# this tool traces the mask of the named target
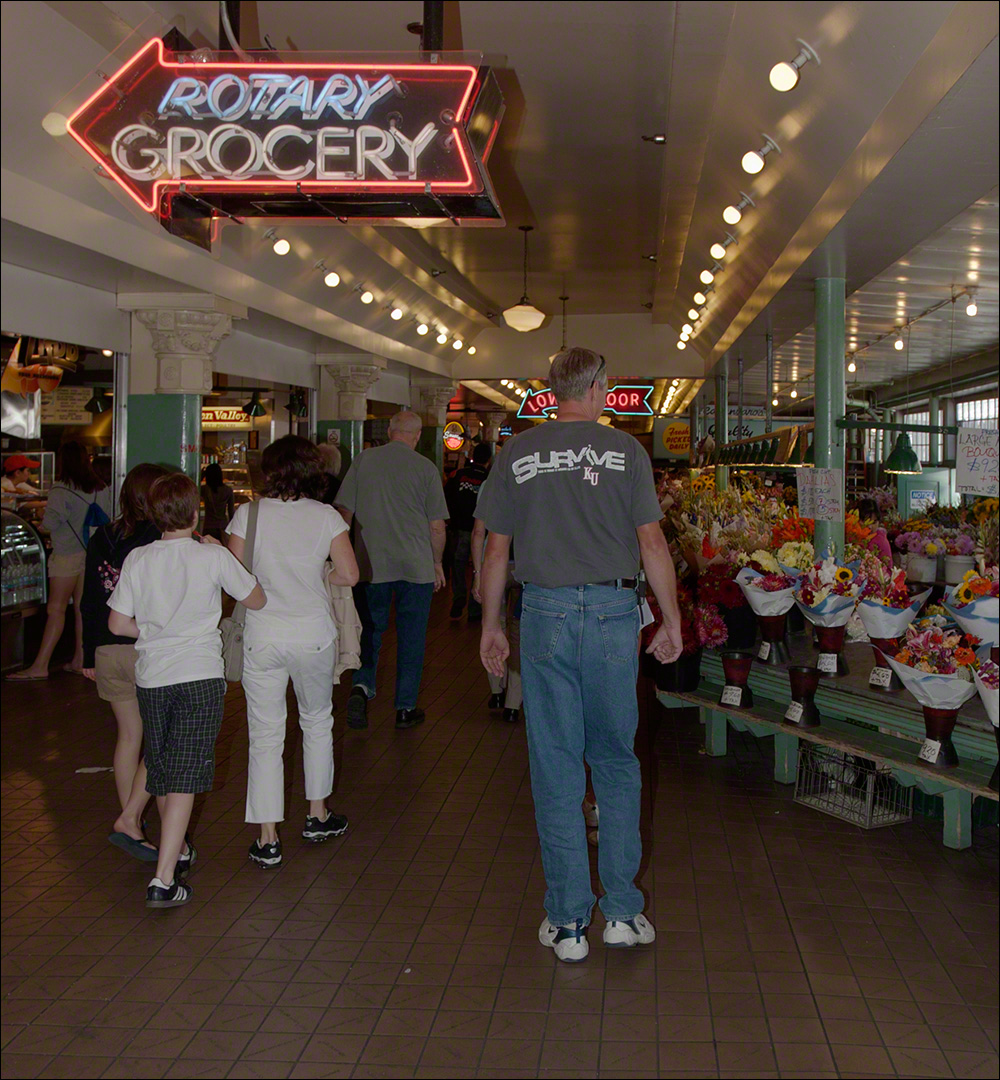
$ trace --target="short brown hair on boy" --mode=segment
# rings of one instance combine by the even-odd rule
[[[198,489],[194,482],[183,473],[173,473],[156,479],[150,486],[148,500],[151,517],[157,528],[163,533],[188,529],[196,524],[200,510],[200,497]]]

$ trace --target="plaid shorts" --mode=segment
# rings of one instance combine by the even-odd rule
[[[214,759],[215,743],[222,723],[227,682],[223,679],[207,679],[152,688],[137,687],[136,691],[143,724],[145,761],[147,768],[146,790],[153,796],[164,796],[170,793],[198,793],[210,790],[213,786],[215,763]]]

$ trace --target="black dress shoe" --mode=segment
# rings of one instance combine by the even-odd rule
[[[516,723],[519,719],[520,710],[512,708],[505,708],[503,712],[503,721],[510,723]]]
[[[492,711],[497,711],[503,708],[505,698],[505,694],[502,692],[494,694],[490,695],[488,707]]]
[[[456,602],[452,606],[450,612],[450,619],[460,619],[463,613],[464,605]]]
[[[368,700],[367,695],[363,689],[359,687],[352,690],[349,696],[346,709],[348,728],[360,730],[368,727],[367,712],[367,706]]]
[[[425,718],[424,710],[417,708],[411,709],[403,709],[397,710],[395,725],[396,729],[406,729],[414,727],[424,722]]]

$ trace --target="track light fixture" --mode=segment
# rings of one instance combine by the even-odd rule
[[[475,346],[470,346],[467,350],[467,355],[473,356],[476,354],[477,350]]]
[[[361,292],[360,299],[363,304],[370,305],[374,300],[374,295],[372,291],[366,289]]]
[[[724,222],[730,225],[737,225],[741,220],[743,215],[743,211],[749,207],[755,207],[755,202],[749,195],[740,190],[740,201],[734,204],[727,205],[722,214]]]
[[[111,358],[114,354],[113,350],[109,349],[101,349],[102,356],[106,358]]]
[[[390,313],[390,318],[395,321],[401,320],[404,314],[401,308],[397,307],[393,307]]]
[[[684,335],[684,334],[691,335],[693,331],[693,327],[688,323],[684,323],[681,328],[681,334]]]
[[[903,351],[905,345],[903,337],[903,332],[902,328],[898,328],[896,332],[896,336],[893,343],[893,348],[897,351]]]
[[[437,343],[443,345],[447,343],[448,339],[447,335],[444,331],[438,332],[438,334],[436,339]]]
[[[464,343],[461,338],[457,338],[453,341],[452,346],[455,351],[461,351],[464,347]]]
[[[797,390],[793,388],[790,392],[790,397],[795,400],[798,396],[798,392]]]
[[[779,404],[779,400],[777,397],[773,397],[771,403],[773,407],[777,407]]]
[[[721,263],[717,262],[709,269],[702,271],[699,276],[701,282],[706,285],[710,285],[714,280],[717,273],[722,267]]]
[[[429,326],[425,323],[422,322],[418,324],[416,328],[418,335],[425,336],[429,331]]]
[[[335,271],[329,270],[322,258],[313,266],[316,270],[324,275],[323,280],[326,286],[332,288],[339,286],[341,279],[340,275]]]
[[[801,39],[797,39],[797,43],[800,47],[799,53],[790,61],[783,61],[776,64],[770,69],[769,80],[771,87],[782,93],[792,90],[798,83],[800,69],[810,61],[814,61],[818,66],[820,62],[819,58],[814,49]]]
[[[653,143],[657,145],[663,145],[667,142],[667,137],[665,133],[657,133],[650,135],[641,135],[642,141]]]
[[[966,307],[966,314],[970,317],[975,317],[978,313],[978,308],[974,293],[970,288],[967,293],[969,301]]]
[[[642,255],[642,259],[653,263],[657,262],[657,254],[653,253]]]
[[[774,151],[781,153],[780,148],[773,138],[763,132],[765,142],[758,150],[750,151],[743,155],[741,165],[744,171],[752,176],[761,172],[765,165],[767,156]]]
[[[282,237],[278,236],[276,229],[273,228],[264,233],[264,239],[272,241],[272,249],[274,253],[280,256],[287,255],[291,249],[291,245],[289,241]]]
[[[688,318],[692,320],[697,320],[700,316],[700,312],[694,308],[690,308],[687,314]]]
[[[728,247],[732,244],[737,243],[736,238],[728,232],[725,233],[726,238],[724,242],[716,242],[711,245],[709,252],[712,258],[719,262],[725,257]]]
[[[676,344],[677,350],[682,350],[686,349],[686,345],[685,340],[679,339]]]

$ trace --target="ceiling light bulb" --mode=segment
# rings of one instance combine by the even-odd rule
[[[461,338],[457,338],[453,341],[452,346],[454,350],[459,351],[464,348],[464,343]]]
[[[43,129],[50,135],[54,137],[58,137],[66,135],[68,131],[68,122],[65,116],[56,112],[49,112],[43,118],[41,122]]]
[[[334,271],[329,271],[324,277],[324,283],[327,287],[334,288],[340,284],[341,279],[339,274]]]
[[[688,318],[694,320],[698,320],[700,313],[695,309],[693,308],[688,310]]]
[[[796,389],[792,389],[790,393],[790,397],[794,399],[798,397],[798,393]]]
[[[475,346],[469,346],[467,351],[468,355],[472,356],[476,354],[477,350]]]
[[[703,292],[699,291],[693,295],[694,303],[698,305],[704,305],[707,301],[707,296]]]
[[[902,351],[904,348],[904,342],[902,336],[898,335],[894,341],[893,346],[896,351]]]
[[[711,284],[714,280],[715,274],[709,270],[703,270],[698,277],[703,284]]]
[[[850,373],[855,373],[857,369],[856,363],[852,359],[847,366],[847,371]]]
[[[763,156],[757,151],[750,151],[743,155],[741,165],[744,171],[749,174],[754,175],[760,172],[764,167],[765,161]]]
[[[690,338],[690,334],[686,333],[681,333],[679,336],[681,341],[687,342]]]
[[[395,307],[391,310],[390,315],[391,319],[395,321],[399,321],[403,316],[403,310],[397,307]]]
[[[793,63],[783,61],[774,65],[769,74],[769,80],[772,87],[779,92],[788,92],[796,86],[799,80],[799,72]]]
[[[970,299],[970,301],[966,308],[966,314],[970,317],[975,317],[978,312],[978,308],[974,299]]]
[[[690,335],[693,330],[692,326],[688,322],[681,326],[681,333]]]
[[[716,242],[711,245],[709,252],[713,259],[720,260],[725,257],[726,252],[726,248],[723,244]]]
[[[370,290],[366,290],[361,293],[360,299],[362,303],[367,305],[372,303],[374,300],[374,294]]]
[[[776,396],[775,398],[773,398],[771,403],[773,407],[777,407],[779,404],[779,400]]]
[[[436,339],[438,344],[446,344],[448,339],[447,334],[443,332],[439,332]]]
[[[686,349],[686,343],[682,340],[678,340],[677,347],[680,351]]]
[[[741,210],[735,205],[731,204],[726,207],[723,212],[723,218],[726,223],[732,225],[738,224],[741,220],[742,216]]]
[[[277,237],[273,243],[273,249],[274,253],[280,256],[284,256],[290,252],[291,248],[290,242],[286,238]]]
[[[419,323],[417,327],[417,333],[421,336],[425,336],[429,331],[429,326],[425,323]]]
[[[109,349],[102,349],[102,356],[109,358],[113,356],[113,350]]]

